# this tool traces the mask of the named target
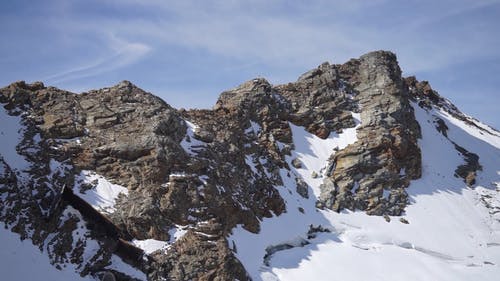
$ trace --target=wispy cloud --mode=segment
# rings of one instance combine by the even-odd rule
[[[51,75],[45,78],[44,80],[50,83],[58,83],[85,78],[86,77],[95,76],[107,72],[112,71],[131,64],[138,61],[146,55],[151,49],[151,47],[145,44],[136,42],[129,42],[120,38],[119,38],[112,34],[108,34],[105,38],[104,48],[106,48],[106,55],[103,57],[95,59],[93,62],[82,65],[76,66],[62,72]]]
[[[386,1],[370,1],[368,8],[365,1],[316,1],[309,3],[292,5],[285,1],[189,1],[139,1],[133,0],[121,1],[111,0],[107,2],[117,5],[122,9],[133,9],[139,7],[150,12],[147,16],[129,19],[111,18],[101,18],[90,25],[95,30],[106,30],[123,38],[141,38],[141,43],[161,49],[167,46],[179,46],[183,48],[203,50],[211,54],[250,63],[254,61],[277,65],[303,67],[329,59],[341,62],[371,50],[380,49],[389,49],[398,53],[404,67],[410,72],[426,71],[446,67],[460,60],[472,59],[495,48],[495,39],[485,42],[474,40],[456,40],[442,30],[433,30],[433,23],[442,21],[449,17],[464,15],[469,11],[497,3],[499,1],[452,1],[447,4],[451,7],[448,12],[438,11],[426,11],[425,6],[430,3],[412,4],[418,8],[415,13],[401,9],[405,6],[398,7],[399,18],[395,14],[392,22],[383,23],[393,16],[390,8],[396,4]],[[89,26],[85,18],[73,23]]]

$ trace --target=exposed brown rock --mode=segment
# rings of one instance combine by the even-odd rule
[[[477,154],[470,152],[464,148],[453,142],[456,150],[460,153],[463,158],[465,162],[464,164],[458,166],[455,172],[455,176],[462,178],[468,186],[473,186],[476,182],[475,180],[477,171],[481,171],[482,167],[479,161],[479,157]]]
[[[274,88],[291,104],[290,121],[296,125],[303,126],[310,132],[321,138],[327,138],[332,131],[335,132],[343,128],[354,127],[355,123],[350,111],[356,111],[356,104],[352,102],[355,93],[352,88],[339,74],[338,66],[325,63],[316,68],[304,74],[295,82],[277,86]]]
[[[344,208],[366,210],[368,214],[380,215],[385,214],[400,215],[407,203],[407,196],[405,189],[409,184],[409,180],[419,178],[421,173],[420,154],[416,139],[420,136],[420,128],[414,117],[413,110],[409,103],[409,95],[404,86],[403,79],[395,55],[388,52],[379,51],[367,54],[340,67],[340,76],[351,84],[357,93],[355,98],[359,105],[362,123],[357,130],[358,141],[335,154],[332,161],[332,171],[321,187],[320,206],[340,210]],[[389,195],[384,198],[384,191]]]
[[[217,280],[221,281],[226,280],[247,280],[249,279],[244,269],[228,247],[225,239],[218,237],[210,237],[194,232],[188,232],[181,240],[168,250],[166,255],[156,254],[154,257],[155,261],[152,266],[159,269],[152,272],[148,277],[152,280],[161,280],[161,278],[167,278],[167,280]]]

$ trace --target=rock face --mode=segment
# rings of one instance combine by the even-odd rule
[[[321,187],[320,205],[336,210],[340,210],[344,208],[366,210],[368,214],[381,215],[385,214],[400,215],[407,203],[407,195],[405,190],[411,179],[419,178],[421,174],[421,160],[420,151],[417,144],[417,139],[420,135],[420,128],[414,117],[413,110],[409,103],[409,95],[407,90],[394,54],[386,52],[375,52],[363,56],[358,60],[353,60],[340,67],[340,76],[352,85],[356,101],[360,110],[362,123],[357,131],[358,141],[335,154],[330,165],[329,176]]]
[[[357,141],[338,151],[332,149],[326,172],[313,174],[314,178],[324,177],[317,204],[319,208],[363,210],[372,215],[400,215],[408,203],[405,188],[421,175],[421,158],[417,140],[421,133],[409,101],[418,101],[421,106],[436,105],[467,120],[457,109],[431,89],[428,83],[402,77],[395,54],[378,50],[341,65],[325,63],[299,77],[296,82],[274,86],[264,79],[254,79],[221,94],[212,110],[177,110],[158,98],[126,81],[112,87],[80,94],[75,94],[38,83],[16,82],[0,90],[0,104],[10,119],[20,120],[19,142],[15,149],[25,166],[17,166],[4,155],[0,158],[0,220],[8,228],[47,252],[55,266],[73,263],[80,274],[108,280],[134,280],[129,274],[109,266],[115,255],[144,273],[148,280],[249,280],[245,270],[234,254],[237,250],[226,239],[234,227],[240,225],[250,232],[258,233],[260,220],[287,212],[286,202],[279,193],[285,190],[282,174],[303,166],[299,159],[287,160],[294,148],[290,124],[303,127],[309,132],[323,139],[359,124],[356,116],[360,115],[361,123],[357,128]],[[82,198],[85,190],[95,188],[94,183],[82,183],[79,179],[84,172],[91,172],[127,189],[129,194],[117,196],[112,213],[96,209]],[[470,185],[474,184],[475,172],[481,168],[477,155],[457,146],[466,163],[455,172]],[[131,243],[136,240],[145,241],[150,239],[168,242],[168,249],[146,252]],[[310,186],[298,177],[292,190],[304,198],[311,198]],[[446,126],[436,121],[437,127],[446,136]],[[186,233],[182,237],[174,233],[180,229]]]
[[[354,127],[355,123],[350,112],[356,111],[357,105],[353,100],[355,93],[352,87],[339,73],[339,67],[328,63],[324,63],[317,68],[306,73],[300,76],[296,82],[278,86],[276,88],[281,95],[289,101],[291,108],[289,120],[294,124],[305,127],[309,132],[313,133],[322,138],[326,138],[333,131],[339,131],[343,128]]]

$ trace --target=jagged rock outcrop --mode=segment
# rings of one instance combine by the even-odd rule
[[[289,120],[295,124],[306,128],[309,132],[313,133],[322,138],[328,137],[331,132],[339,132],[342,128],[355,127],[355,122],[350,112],[356,111],[357,105],[353,100],[355,94],[352,88],[339,74],[338,66],[325,63],[316,68],[300,76],[296,82],[277,86],[276,88],[279,93],[289,101],[291,108]]]
[[[455,105],[445,98],[439,95],[437,91],[433,90],[431,86],[428,81],[419,81],[413,76],[411,76],[403,79],[412,99],[417,100],[420,107],[429,109],[433,105],[447,112],[456,118],[464,122],[469,125],[477,128],[488,133],[496,136],[500,136],[500,132],[493,128],[487,128],[483,126],[478,126],[477,121],[473,118],[462,113]]]
[[[126,81],[109,88],[77,94],[36,83],[17,82],[0,90],[0,103],[9,116],[20,119],[22,129],[16,151],[25,162],[20,168],[0,156],[0,220],[9,228],[47,252],[56,266],[73,262],[81,274],[130,281],[132,277],[108,266],[114,254],[141,271],[151,280],[245,280],[250,279],[226,238],[237,225],[258,234],[262,218],[277,216],[289,211],[283,193],[292,191],[304,198],[315,198],[305,180],[297,175],[294,179],[296,187],[286,188],[284,174],[289,176],[303,165],[299,159],[290,159],[294,148],[291,123],[323,139],[357,125],[357,141],[342,149],[332,148],[328,165],[323,171],[314,171],[313,178],[322,178],[321,192],[317,204],[320,208],[362,210],[371,215],[401,215],[408,202],[406,187],[421,175],[421,156],[417,141],[421,133],[410,102],[415,101],[425,108],[434,105],[469,120],[425,82],[402,77],[395,54],[378,50],[341,65],[325,63],[299,77],[296,82],[275,86],[261,78],[251,80],[221,94],[212,110],[177,110],[155,96]],[[111,212],[94,208],[80,197],[95,184],[82,182],[80,178],[85,172],[91,172],[125,188],[129,194],[118,196]],[[482,169],[477,155],[457,146],[466,163],[455,172],[472,186],[476,171]],[[168,242],[168,248],[147,253],[132,244],[134,240],[148,239]],[[446,137],[447,125],[436,120],[437,129]],[[187,233],[179,239],[172,233],[180,228]]]
[[[400,215],[407,203],[407,196],[405,189],[409,184],[409,180],[419,178],[421,173],[420,153],[416,139],[420,136],[419,126],[414,117],[413,110],[409,103],[409,95],[405,87],[395,55],[387,52],[375,52],[363,56],[358,60],[353,60],[340,67],[340,76],[352,85],[356,101],[360,109],[362,124],[357,130],[358,141],[335,154],[328,170],[330,174],[321,187],[320,206],[340,210],[344,208],[365,210],[370,214],[380,215],[385,214]]]

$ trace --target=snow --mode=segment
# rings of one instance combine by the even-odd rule
[[[488,187],[492,187],[492,181],[499,181],[500,162],[499,164],[500,154],[500,136],[493,135],[463,122],[455,118],[444,111],[440,110],[432,110],[429,114],[436,116],[444,120],[448,128],[448,138],[469,151],[478,155],[480,164],[483,166],[483,171],[479,173],[476,180],[479,186],[480,185]]]
[[[150,254],[158,250],[166,248],[168,246],[168,242],[152,239],[139,240],[135,239],[131,241],[135,246],[142,249],[146,254]]]
[[[21,122],[21,116],[12,116],[8,115],[6,109],[2,106],[0,106],[0,118],[1,122],[0,131],[0,143],[2,146],[2,150],[0,155],[4,160],[11,168],[11,169],[16,171],[21,172],[28,168],[30,165],[23,156],[18,154],[16,150],[16,147],[23,138],[24,131],[24,127]]]
[[[167,251],[170,246],[178,240],[182,238],[188,231],[186,226],[174,225],[176,226],[169,230],[170,240],[168,241],[163,241],[152,239],[139,240],[137,239],[132,240],[132,243],[136,246],[142,249],[146,254],[150,254],[158,250],[163,250]]]
[[[447,112],[443,110],[433,110],[434,114],[438,115],[443,118],[447,121],[447,125],[451,124],[461,129],[462,132],[454,130],[451,132],[460,133],[465,133],[471,136],[475,137],[476,140],[480,140],[500,149],[500,138],[499,134],[495,135],[488,133],[488,131],[494,131],[492,128],[475,120],[473,122],[477,125],[486,130],[481,130],[460,120],[455,118]]]
[[[82,277],[69,266],[60,270],[51,265],[48,255],[42,252],[28,240],[21,241],[18,234],[13,233],[6,229],[3,223],[0,223],[0,244],[3,248],[0,250],[1,270],[1,279],[11,281],[42,280],[58,281],[77,280],[95,280],[90,277]]]
[[[453,123],[458,126],[462,129],[469,134],[485,141],[498,148],[500,148],[500,132],[488,125],[483,123],[476,119],[472,117],[465,114],[461,113],[467,120],[476,126],[466,123],[459,119],[453,117],[448,111],[444,110],[439,110],[441,114],[447,116],[449,122]]]
[[[250,155],[245,155],[245,162],[247,166],[249,166],[254,176],[255,175],[262,174],[259,171],[258,167],[262,169],[259,169],[265,174],[267,178],[271,179],[274,177],[272,173],[267,169],[267,159],[263,157],[259,157],[254,154],[248,154]]]
[[[253,173],[254,174],[258,174],[258,169],[257,171],[256,164],[254,162],[252,155],[245,155],[245,161],[246,165],[250,167],[250,168]]]
[[[201,148],[205,146],[205,143],[199,140],[198,140],[194,137],[194,133],[198,128],[198,126],[186,120],[184,120],[187,126],[187,129],[186,136],[180,143],[184,150],[191,156],[195,156],[200,149]]]
[[[340,150],[346,147],[357,140],[356,134],[356,130],[360,123],[360,114],[353,113],[353,117],[357,122],[357,127],[344,129],[340,135],[336,133],[332,132],[327,139],[322,139],[313,134],[308,133],[303,127],[298,127],[290,123],[295,149],[292,153],[292,159],[299,158],[302,164],[302,167],[296,170],[297,172],[309,186],[313,188],[314,193],[319,197],[319,186],[323,180],[321,177],[313,178],[312,173],[313,171],[322,177],[322,169],[326,168],[328,158],[335,152],[334,149],[337,148]]]
[[[74,208],[68,205],[62,214],[61,223],[58,227],[62,227],[62,222],[73,217],[79,218],[76,226],[72,233],[73,242],[72,244],[72,248],[75,249],[78,243],[84,243],[84,249],[83,247],[82,258],[83,262],[81,264],[77,265],[75,271],[77,271],[76,269],[83,269],[84,265],[96,255],[100,248],[99,244],[94,240],[90,238],[91,236],[90,231],[87,229],[85,220],[79,211]],[[48,243],[47,248],[52,252],[57,251],[57,249],[53,249],[53,245],[50,243]],[[69,257],[66,257],[66,266],[76,266],[69,263]]]
[[[171,173],[169,176],[169,178],[174,179],[180,179],[188,177],[188,175],[186,173],[182,172],[179,172],[175,173]]]
[[[82,171],[79,176],[77,176],[75,180],[74,193],[76,194],[90,204],[97,210],[103,212],[111,213],[115,211],[114,204],[115,206],[115,201],[120,194],[128,195],[128,190],[124,187],[110,182],[102,176],[90,171]],[[81,184],[89,184],[94,187],[89,190],[80,193]]]
[[[245,130],[245,134],[251,134],[258,135],[258,133],[262,131],[262,130],[261,126],[257,123],[253,121],[250,120],[250,127]]]
[[[109,269],[113,269],[120,272],[124,273],[133,278],[135,278],[139,280],[147,280],[147,278],[145,274],[141,271],[137,269],[132,267],[128,264],[124,262],[123,262],[121,258],[113,254],[111,257],[111,264],[105,268]]]
[[[62,176],[66,174],[71,168],[71,167],[69,164],[60,162],[56,160],[52,159],[50,159],[49,166],[51,171],[49,177],[60,176]]]
[[[169,234],[171,238],[169,242],[171,244],[175,243],[175,242],[183,237],[187,232],[187,227],[178,225],[175,225],[177,226],[169,230]]]
[[[335,146],[344,147],[356,140],[355,133],[346,130],[339,136],[334,135],[326,140],[318,139],[296,126],[292,127],[295,148],[292,157],[298,157],[302,163],[301,169],[292,169],[289,178],[286,170],[281,171],[285,184],[279,190],[287,205],[287,213],[262,221],[260,234],[253,234],[238,226],[229,238],[230,245],[234,241],[238,257],[254,280],[347,280],[497,280],[500,273],[500,213],[492,208],[500,208],[500,153],[498,146],[500,138],[456,119],[445,112],[435,109],[427,112],[414,104],[416,117],[421,126],[423,138],[419,142],[422,151],[423,177],[411,182],[408,192],[411,204],[407,206],[404,217],[410,224],[399,222],[400,217],[392,217],[389,223],[379,216],[369,216],[362,212],[335,212],[327,210],[316,210],[314,204],[319,193],[318,187],[323,179],[311,177],[312,171],[320,172],[326,166],[326,161]],[[473,189],[466,186],[462,180],[453,176],[457,166],[465,162],[451,141],[478,155],[484,170],[477,173],[478,186]],[[319,233],[316,238],[309,239],[310,244],[276,252],[269,258],[269,266],[264,265],[263,259],[266,247],[305,239],[309,224],[321,225],[332,233]],[[312,188],[313,193],[308,200],[298,196],[294,189],[296,176],[301,176]],[[437,131],[433,122],[436,117],[443,119],[449,128],[448,139]],[[304,208],[304,215],[297,210],[298,206]]]
[[[231,246],[233,241],[237,250],[236,255],[254,280],[268,280],[260,274],[274,276],[263,264],[263,258],[267,247],[284,243],[294,243],[306,235],[310,224],[318,225],[327,223],[315,207],[315,195],[319,190],[320,179],[311,178],[311,171],[319,171],[326,166],[329,156],[334,153],[333,147],[343,148],[357,140],[355,128],[345,129],[342,134],[332,133],[330,137],[325,140],[307,132],[304,128],[290,124],[295,148],[291,157],[287,157],[290,168],[292,159],[298,157],[301,161],[304,168],[293,170],[289,177],[286,169],[279,170],[285,186],[278,188],[280,194],[287,204],[287,212],[279,216],[264,219],[261,223],[261,230],[259,234],[250,233],[239,226],[233,229],[233,233],[228,239]],[[315,190],[310,199],[306,199],[297,194],[295,190],[295,178],[301,176]],[[254,167],[250,157],[246,162],[250,167]],[[300,212],[299,208],[305,209],[304,213]]]

